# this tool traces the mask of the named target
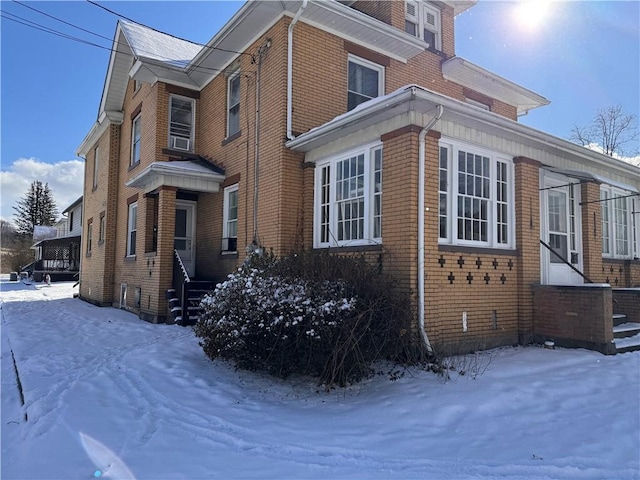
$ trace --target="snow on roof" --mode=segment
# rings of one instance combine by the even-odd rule
[[[47,226],[35,225],[33,232],[33,239],[34,243],[46,239],[55,238],[57,235],[57,228],[54,226]]]
[[[160,61],[175,66],[183,68],[198,54],[203,47],[190,41],[183,40],[136,23],[120,20],[120,24],[123,32],[135,56]]]

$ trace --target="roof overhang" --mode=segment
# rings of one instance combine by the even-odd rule
[[[451,81],[508,104],[516,106],[519,116],[535,108],[550,104],[549,100],[538,94],[484,69],[460,57],[453,57],[442,63],[442,72],[445,79]]]
[[[220,185],[225,179],[225,175],[215,171],[201,162],[195,161],[168,161],[166,162],[154,162],[147,167],[139,174],[127,182],[125,186],[139,188],[143,189],[145,193],[149,193],[163,186],[169,186],[196,192],[213,193],[220,191]]]
[[[211,74],[211,70],[218,72],[227,67],[237,56],[236,52],[245,51],[260,36],[281,18],[285,16],[293,17],[303,5],[303,0],[282,0],[280,1],[247,1],[241,8],[210,41],[193,60],[186,69],[190,77],[198,84],[204,85],[218,74]],[[359,11],[334,0],[308,0],[299,20],[369,49],[403,62],[424,51],[426,44],[421,40]]]
[[[374,125],[380,124],[393,119],[402,119],[394,124],[395,129],[410,124],[426,124],[439,104],[445,109],[441,120],[450,121],[513,141],[534,148],[560,155],[567,155],[609,171],[613,171],[627,177],[636,178],[640,185],[640,168],[625,162],[586,148],[519,123],[497,114],[449,97],[439,94],[416,85],[408,85],[382,97],[375,98],[358,106],[353,110],[305,133],[286,143],[286,146],[295,151],[308,152]]]
[[[99,117],[76,150],[76,155],[82,157],[86,157],[87,154],[104,133],[111,124],[120,125],[124,119],[124,115],[122,111],[106,111],[101,113]]]
[[[456,16],[462,13],[475,5],[479,0],[443,0],[440,2],[453,8]],[[357,0],[340,0],[343,4],[351,6]]]

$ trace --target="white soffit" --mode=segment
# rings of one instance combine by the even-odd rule
[[[299,20],[336,35],[359,45],[403,62],[424,51],[427,45],[421,40],[365,14],[334,0],[309,0]],[[263,1],[248,1],[202,50],[187,68],[190,76],[199,84],[203,84],[229,65],[239,52],[246,50],[257,38],[260,34],[268,29],[283,15],[294,16],[303,4],[302,0]]]
[[[521,86],[507,80],[476,65],[460,57],[454,57],[442,63],[442,72],[444,78],[488,96],[517,107],[518,114],[522,114],[532,109],[549,104],[549,100]]]
[[[147,167],[139,174],[127,182],[126,186],[131,187],[142,188],[146,194],[162,186],[170,186],[198,192],[218,192],[220,188],[220,184],[225,180],[225,175],[220,174],[215,172],[198,162],[194,161],[171,161],[167,162],[154,162]]]

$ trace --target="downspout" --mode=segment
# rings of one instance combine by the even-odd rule
[[[425,294],[424,290],[425,280],[425,270],[424,227],[425,205],[424,197],[425,193],[425,138],[427,133],[440,119],[444,111],[443,105],[437,105],[437,115],[421,130],[419,137],[419,154],[418,203],[418,299],[419,303],[418,308],[418,316],[420,333],[423,344],[430,354],[433,350],[425,330]]]
[[[287,62],[287,130],[286,134],[287,140],[292,140],[295,138],[292,132],[292,79],[293,57],[293,28],[302,14],[307,5],[307,0],[303,0],[302,4],[288,27],[288,39]]]

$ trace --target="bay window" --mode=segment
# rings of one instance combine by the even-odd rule
[[[315,211],[314,246],[318,247],[364,245],[382,243],[382,174],[383,166],[382,145],[376,144],[366,146],[317,163],[315,173]]]
[[[480,148],[451,141],[441,140],[439,151],[439,218],[439,243],[448,244],[510,249],[515,247],[514,234],[513,166],[510,159]]]

